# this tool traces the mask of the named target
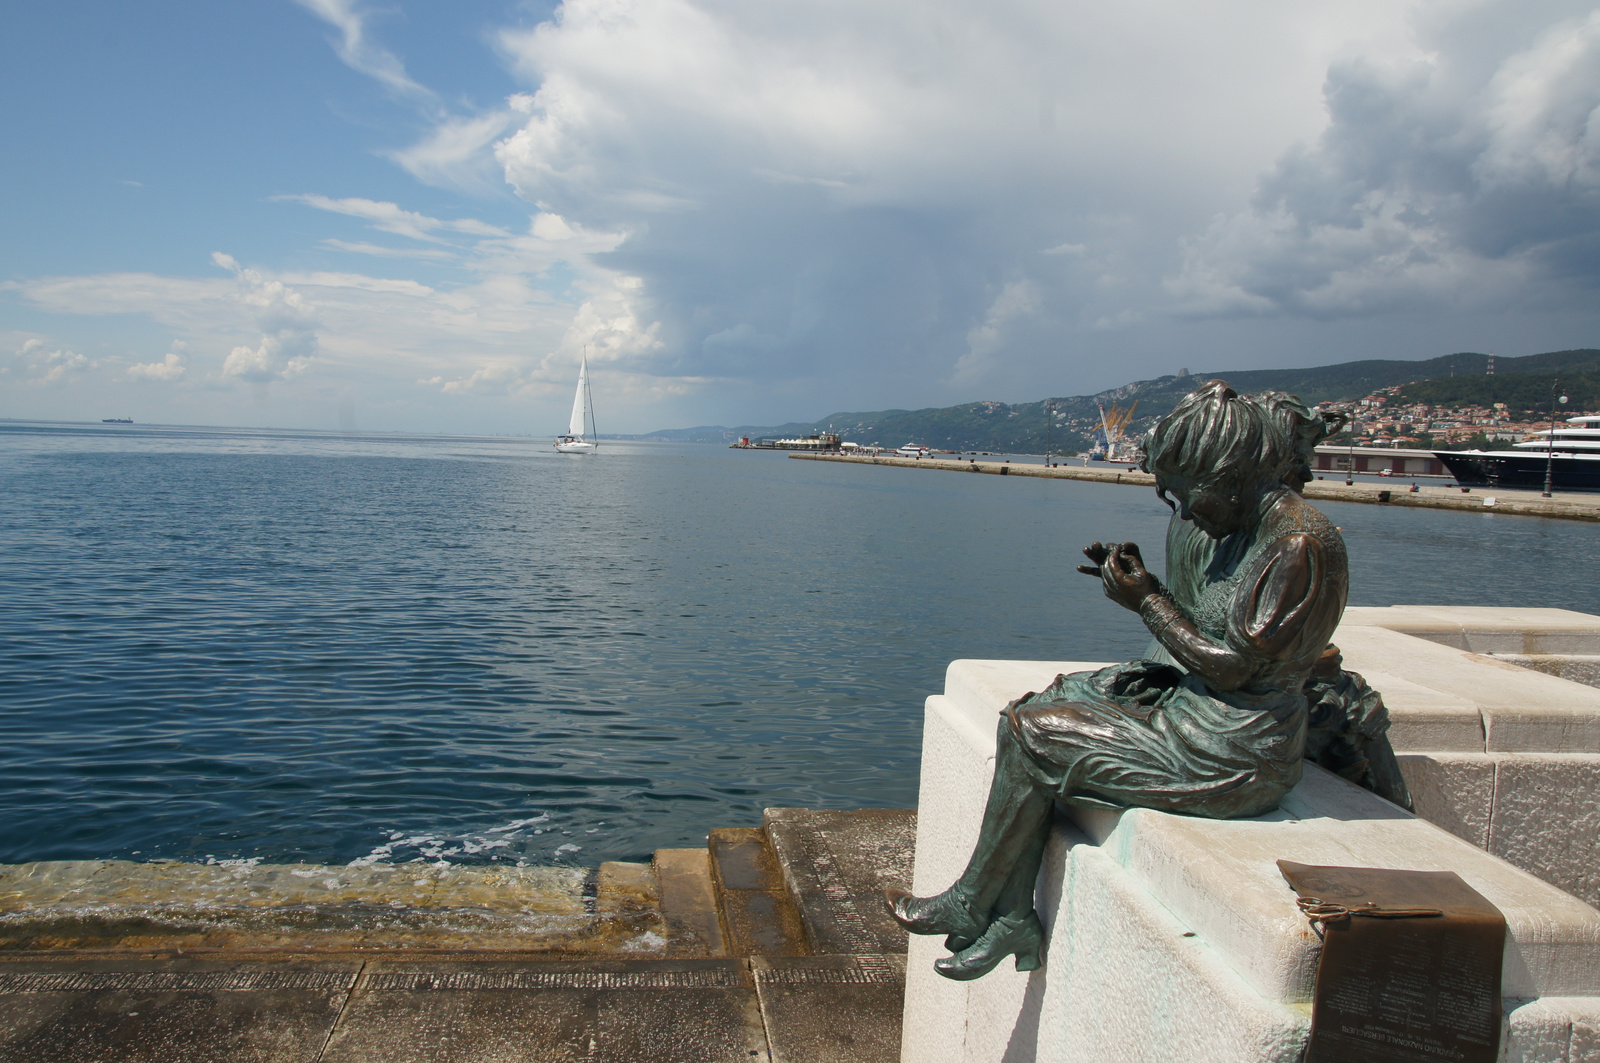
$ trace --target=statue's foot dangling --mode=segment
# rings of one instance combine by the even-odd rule
[[[1043,928],[1035,912],[1029,911],[1025,917],[1002,917],[995,920],[972,945],[952,956],[935,960],[936,973],[951,979],[964,981],[979,978],[993,969],[1007,956],[1015,954],[1015,969],[1020,972],[1033,971],[1042,966],[1041,953]]]
[[[892,889],[885,890],[885,899],[892,917],[909,932],[921,935],[946,933],[945,947],[957,952],[972,945],[983,933],[987,925],[987,920],[975,914],[953,887],[930,898],[919,898],[904,890]]]

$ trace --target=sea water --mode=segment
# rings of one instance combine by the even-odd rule
[[[1109,661],[1137,655],[1147,640],[1140,623],[1072,569],[1088,541],[1135,540],[1158,568],[1168,511],[1147,488],[798,461],[711,446],[605,443],[596,455],[557,454],[546,440],[0,422],[0,862],[97,858],[344,862],[386,860],[589,864],[702,843],[708,828],[758,824],[763,807],[907,807],[915,804],[923,698],[940,690],[946,663],[960,657]],[[1352,555],[1352,604],[1433,603],[1593,607],[1598,544],[1593,525],[1513,516],[1329,504]]]

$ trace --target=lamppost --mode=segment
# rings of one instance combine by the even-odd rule
[[[1051,430],[1053,419],[1053,402],[1048,400],[1045,402],[1046,426],[1045,468],[1049,468],[1050,464]]]
[[[1353,479],[1354,463],[1353,459],[1354,437],[1354,418],[1347,426],[1348,437],[1347,438],[1348,446],[1346,486],[1353,486]]]
[[[1568,396],[1564,395],[1557,396],[1558,386],[1558,380],[1552,386],[1551,412],[1547,440],[1547,466],[1544,487],[1541,497],[1546,498],[1552,498],[1553,464],[1553,446],[1555,431],[1555,414],[1557,403],[1566,404]]]

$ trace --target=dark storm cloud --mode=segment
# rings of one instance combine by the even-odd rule
[[[1385,311],[1434,311],[1463,306],[1576,305],[1593,298],[1600,275],[1600,11],[1588,11],[1518,26],[1519,33],[1491,32],[1478,13],[1436,30],[1430,57],[1383,63],[1355,58],[1331,66],[1325,88],[1330,125],[1312,147],[1291,149],[1261,181],[1251,209],[1220,221],[1188,245],[1188,260],[1168,288],[1198,314],[1286,313],[1334,317]]]
[[[555,21],[502,37],[504,49],[532,89],[525,123],[496,147],[510,184],[524,199],[593,228],[631,235],[596,264],[641,280],[629,308],[640,327],[659,324],[659,345],[638,347],[625,361],[634,369],[736,390],[766,385],[830,402],[930,402],[1018,385],[1087,346],[1086,337],[1127,328],[1165,311],[1161,278],[1179,265],[1178,236],[1202,227],[1219,206],[1242,205],[1252,179],[1295,138],[1316,131],[1319,85],[1337,32],[1395,36],[1397,20],[1383,4],[1330,5],[1297,14],[1266,2],[1218,12],[1165,2],[1155,12],[1082,5],[911,3],[898,0],[788,8],[676,0],[568,0]],[[1249,120],[1217,124],[1216,115],[1248,116]]]

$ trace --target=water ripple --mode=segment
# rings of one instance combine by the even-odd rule
[[[757,823],[763,806],[905,806],[915,803],[923,697],[938,690],[949,659],[970,656],[1093,660],[1134,656],[1146,641],[1139,624],[1071,570],[1079,545],[1112,536],[1159,544],[1168,512],[1146,492],[1110,486],[850,468],[707,448],[616,444],[586,458],[555,454],[539,441],[24,424],[0,424],[0,767],[0,861],[115,857],[337,862],[388,859],[580,863],[645,857],[654,847],[701,844],[707,828]],[[1355,563],[1354,601],[1527,602],[1586,608],[1588,593],[1557,574],[1594,571],[1596,549],[1589,526],[1511,517],[1338,506]]]

